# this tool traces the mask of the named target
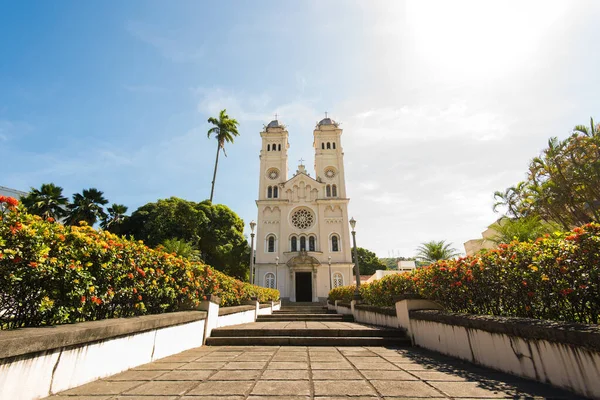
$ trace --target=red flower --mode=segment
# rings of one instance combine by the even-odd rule
[[[86,301],[86,297],[85,296],[81,296],[81,303],[85,303]]]
[[[523,280],[522,283],[523,286],[527,286],[527,281]]]
[[[530,297],[533,297],[534,296],[534,292],[531,291],[526,294]]]
[[[16,199],[12,197],[0,196],[0,202],[2,202],[8,204],[9,208],[13,208],[17,206],[19,203],[20,202]]]
[[[54,218],[50,217],[48,217],[47,220],[49,222],[54,222],[55,221]]]
[[[141,301],[142,300],[142,296],[140,295],[138,295],[138,300]]]
[[[127,274],[128,278],[133,279],[134,277],[132,273],[129,273]]]
[[[33,261],[31,261],[30,263],[29,261],[29,266],[33,267],[31,268],[36,268],[38,265],[38,263]]]

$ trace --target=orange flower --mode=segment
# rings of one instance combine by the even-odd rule
[[[141,301],[142,300],[142,296],[140,295],[138,295],[138,300]]]
[[[52,223],[53,222],[55,221],[54,218],[50,217],[49,218],[48,216],[47,221]]]
[[[81,303],[85,303],[86,301],[86,296],[81,296]]]
[[[31,261],[30,263],[29,261],[29,266],[33,267],[31,268],[36,268],[38,265],[38,263],[33,261]]]

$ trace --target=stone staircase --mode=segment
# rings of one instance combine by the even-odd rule
[[[259,315],[256,322],[213,329],[211,335],[206,341],[207,345],[269,346],[284,346],[288,345],[307,346],[410,346],[410,341],[403,330],[370,326],[354,323],[353,315],[342,315],[326,309],[322,304],[314,303],[304,303],[306,304],[287,305],[270,315]]]

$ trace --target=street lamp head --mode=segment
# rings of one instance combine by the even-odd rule
[[[356,220],[354,220],[353,216],[349,222],[353,231],[354,231],[356,223]]]
[[[249,225],[250,225],[251,231],[253,234],[254,230],[254,229],[256,225],[256,223],[252,220]]]

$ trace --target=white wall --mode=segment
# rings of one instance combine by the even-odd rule
[[[582,395],[594,398],[600,398],[600,354],[584,348],[541,340],[533,340],[458,326],[429,321],[411,319],[411,331],[416,345],[512,374],[532,379],[570,390]]]

